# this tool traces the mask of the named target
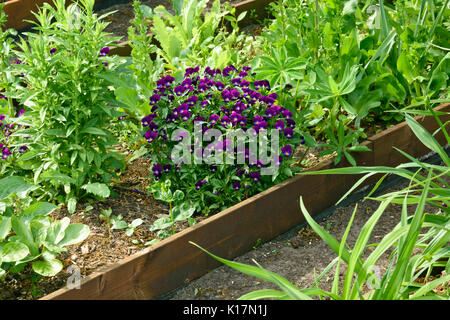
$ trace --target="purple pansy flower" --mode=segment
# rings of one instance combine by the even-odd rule
[[[157,164],[152,167],[152,169],[153,173],[156,179],[158,179],[162,176],[163,170],[163,166],[161,164]]]
[[[149,115],[148,115],[141,119],[142,125],[144,127],[150,126],[149,125],[152,121],[153,120],[153,116],[151,114]]]
[[[284,131],[283,132],[286,137],[286,138],[291,139],[293,136],[293,129],[289,127],[289,128],[284,129]]]
[[[177,96],[181,96],[185,91],[186,90],[184,86],[180,85],[181,86],[177,86],[174,88],[174,92]]]
[[[259,181],[260,177],[260,173],[258,172],[252,172],[251,174],[250,172],[250,177],[254,183],[257,183]]]
[[[279,121],[275,122],[274,127],[280,132],[282,132],[285,126],[285,124],[283,120],[277,120]]]
[[[148,143],[151,143],[157,138],[158,134],[156,131],[146,131],[144,135],[144,136],[147,140]]]
[[[212,114],[209,118],[209,120],[211,124],[211,125],[215,125],[218,121],[221,118],[218,115],[214,114]]]
[[[157,94],[155,94],[151,96],[150,99],[150,103],[151,105],[155,105],[161,98],[161,96]]]
[[[100,56],[105,56],[109,53],[110,49],[109,47],[102,47],[104,48],[100,49]]]
[[[281,148],[281,150],[282,154],[286,157],[290,157],[292,154],[292,149],[291,145],[287,145]]]

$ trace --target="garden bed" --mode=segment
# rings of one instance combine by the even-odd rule
[[[173,232],[177,234],[147,249],[141,250],[158,238],[166,238],[163,234],[154,234],[149,229],[158,218],[167,217],[167,206],[147,195],[149,160],[138,159],[128,165],[128,169],[112,187],[114,196],[102,201],[78,202],[77,209],[71,216],[64,207],[52,213],[53,220],[68,217],[74,222],[86,223],[91,229],[91,236],[79,245],[70,247],[68,252],[61,255],[65,268],[55,277],[43,279],[32,272],[30,266],[19,274],[9,276],[6,288],[12,294],[2,293],[1,299],[32,299],[53,292],[42,299],[146,299],[157,298],[203,274],[218,265],[195,248],[189,245],[187,241],[193,241],[223,257],[232,258],[251,249],[257,243],[267,241],[305,221],[299,211],[298,197],[302,195],[310,212],[316,215],[332,205],[359,178],[355,176],[338,176],[302,176],[293,178],[256,195],[221,212],[215,213],[226,207],[211,209],[210,218],[196,217],[197,224],[192,227],[193,219],[185,223],[177,223]],[[398,148],[416,157],[422,156],[428,151],[415,137],[404,122],[380,133],[389,124],[373,125],[374,118],[363,121],[363,127],[370,123],[370,128],[365,128],[368,139],[363,145],[370,148],[373,152],[361,152],[356,155],[356,162],[361,165],[385,165],[394,166],[406,160],[393,147]],[[123,231],[111,231],[110,225],[99,216],[107,209],[112,209],[114,215],[122,215],[128,223],[133,219],[142,219],[143,224],[126,238]],[[246,1],[242,7],[235,3],[237,16],[242,8],[250,12],[239,25],[255,22],[255,12],[260,17],[255,5],[264,13],[269,0],[261,1]],[[313,150],[303,167],[309,170],[319,170],[334,167],[331,157],[317,158],[318,147]],[[81,290],[62,288],[69,275],[65,273],[69,266],[77,266],[84,278]],[[130,54],[130,47],[127,42],[121,42],[111,53],[126,56]],[[437,127],[433,118],[419,119],[429,131],[433,132]],[[448,120],[449,104],[438,109],[448,113],[442,117],[444,121]],[[133,17],[119,11],[118,15],[128,22]],[[105,56],[111,44],[100,50],[100,57]],[[61,51],[57,48],[51,48],[50,55]],[[105,0],[105,8],[116,1]],[[120,25],[121,33],[126,31],[127,25]],[[111,20],[111,26],[119,25],[118,21]],[[165,39],[159,35],[156,31],[155,39]],[[373,177],[365,185],[374,182],[377,177]],[[161,163],[154,159],[152,165]],[[440,144],[444,141],[438,134]],[[346,167],[348,162],[339,164]],[[244,197],[227,205],[232,205]],[[153,2],[152,8],[159,3]],[[128,10],[132,12],[128,2]],[[296,165],[289,161],[288,165]]]
[[[352,175],[337,177],[333,175],[298,176],[273,187],[200,222],[154,245],[93,273],[83,279],[80,289],[72,289],[62,288],[44,297],[43,299],[151,299],[157,298],[221,265],[188,243],[192,241],[222,257],[232,259],[250,250],[258,240],[265,242],[305,222],[304,217],[300,214],[298,200],[300,195],[304,198],[305,204],[311,214],[316,215],[334,204],[360,177]],[[415,157],[419,157],[428,153],[427,149],[414,135],[405,122],[401,123],[367,139],[365,143],[373,152],[359,153],[355,157],[359,165],[370,166],[376,165],[395,166],[405,160],[393,147],[397,147]],[[433,117],[415,117],[428,130],[433,133],[438,127]],[[320,170],[334,167],[331,159],[311,169]],[[435,109],[444,112],[450,113],[450,103]],[[438,134],[435,138],[442,144],[444,140],[442,135]],[[450,114],[441,117],[443,122],[450,120]],[[366,181],[366,185],[374,182],[375,178]]]

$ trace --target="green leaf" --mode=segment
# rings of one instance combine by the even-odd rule
[[[88,237],[90,233],[90,229],[89,226],[82,224],[71,224],[65,229],[64,238],[57,244],[60,246],[67,246],[82,242],[83,241]]]
[[[228,266],[245,274],[256,277],[260,279],[268,281],[283,286],[283,291],[289,296],[294,295],[298,298],[311,300],[311,298],[299,290],[283,277],[275,273],[256,267],[236,262],[221,258],[209,252],[193,242],[189,241],[189,243],[195,246],[209,255],[220,262]],[[295,294],[292,293],[295,292]]]
[[[32,204],[28,207],[22,211],[22,215],[30,217],[38,216],[39,215],[45,216],[49,214],[54,211],[57,207],[57,206],[51,203],[47,202],[37,202]]]
[[[11,219],[10,217],[0,216],[0,241],[4,240],[7,237],[11,230]]]
[[[429,292],[431,291],[438,286],[442,285],[448,281],[450,281],[450,275],[447,275],[431,281],[425,284],[411,296],[410,295],[410,299],[414,299],[424,295]]]
[[[444,163],[448,166],[450,166],[450,159],[442,147],[432,135],[412,117],[408,114],[405,114],[406,122],[413,132],[422,143],[431,150],[437,153],[441,158]]]
[[[60,242],[64,237],[65,235],[65,231],[69,225],[71,220],[67,217],[62,218],[64,219],[58,220],[56,221],[51,224],[47,231],[47,239],[46,237],[47,242],[51,243],[52,244],[56,244]]]
[[[146,154],[147,152],[148,151],[146,146],[144,145],[142,146],[141,146],[139,150],[135,151],[132,156],[128,159],[128,163],[130,163],[135,160]]]
[[[92,127],[87,127],[80,131],[82,133],[86,133],[94,135],[107,136],[107,133],[101,129],[100,128]]]
[[[164,229],[172,225],[172,223],[171,219],[167,217],[163,217],[158,219],[151,225],[149,229],[150,231],[154,231]]]
[[[397,69],[402,73],[406,80],[410,83],[414,80],[412,72],[413,70],[409,62],[406,52],[402,52],[399,57],[397,61]]]
[[[105,184],[101,183],[90,183],[85,185],[84,186],[83,184],[82,189],[86,190],[86,192],[94,194],[94,195],[106,198],[110,196],[110,191],[109,187]]]
[[[19,261],[25,258],[30,252],[27,246],[24,244],[20,242],[10,242],[3,246],[0,251],[0,261],[7,262],[14,262]]]
[[[138,219],[133,220],[130,225],[130,227],[135,228],[141,225],[144,221],[142,219],[138,218]]]
[[[180,190],[176,190],[173,195],[173,200],[177,202],[178,201],[179,201],[183,200],[184,196],[184,193]]]
[[[43,276],[50,277],[54,276],[60,272],[63,268],[63,264],[59,260],[55,259],[50,259],[52,260],[42,260],[36,261],[32,263],[32,268],[34,272]]]
[[[34,220],[30,222],[30,229],[35,243],[40,246],[44,241],[47,235],[47,229],[49,222],[47,221],[42,221]]]
[[[243,11],[245,12],[241,12],[237,18],[237,21],[241,21],[246,16],[247,12],[248,11]]]
[[[118,100],[130,108],[133,112],[133,114],[135,109],[136,111],[136,106],[137,106],[142,102],[139,98],[138,93],[135,89],[128,87],[120,87],[115,90],[115,94]]]
[[[40,175],[40,178],[44,180],[49,180],[56,184],[60,184],[64,185],[71,184],[75,184],[75,180],[69,176],[60,172],[56,170],[51,170],[53,171],[46,171]]]
[[[257,290],[244,295],[238,298],[238,300],[251,300],[268,299],[272,298],[274,299],[283,300],[288,298],[288,296],[283,292],[278,290],[268,289],[263,289],[261,290]]]
[[[32,243],[33,241],[33,237],[29,226],[26,222],[22,221],[22,217],[13,216],[11,217],[12,227],[16,235],[22,240],[28,241]]]
[[[72,214],[74,213],[76,209],[77,199],[75,197],[71,197],[68,201],[67,205],[68,211],[71,215]]]
[[[14,193],[21,198],[24,198],[28,192],[32,189],[33,185],[26,182],[22,177],[14,176],[9,176],[4,178],[0,179],[0,199],[4,199]]]
[[[174,207],[172,212],[173,212],[174,221],[183,221],[189,218],[193,215],[195,211],[195,207],[191,207],[189,204],[185,203],[181,204],[183,205],[176,206]]]
[[[113,230],[115,230],[124,229],[128,227],[128,223],[122,220],[115,219],[113,220],[113,224],[111,228]]]

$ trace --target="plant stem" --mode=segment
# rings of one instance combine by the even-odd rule
[[[172,230],[173,234],[175,234],[174,221],[173,214],[172,205],[172,201],[169,202],[169,207],[171,219],[172,225]]]
[[[311,147],[307,147],[305,151],[299,161],[300,166],[302,162],[310,148]]]
[[[320,35],[319,34],[319,19],[318,21],[319,7],[318,0],[315,0],[315,26],[316,36]],[[317,64],[318,60],[318,47],[316,46],[314,50],[315,52],[315,61]]]

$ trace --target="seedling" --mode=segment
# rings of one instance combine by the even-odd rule
[[[135,229],[143,223],[143,220],[139,218],[134,220],[127,226],[127,228],[125,233],[129,238],[134,233]]]
[[[103,209],[101,210],[101,214],[99,216],[100,219],[105,221],[106,225],[107,223],[108,229],[112,225],[111,220],[112,209],[110,208],[108,209]]]
[[[262,239],[260,238],[258,238],[255,245],[253,247],[254,251],[255,250],[261,245]]]

